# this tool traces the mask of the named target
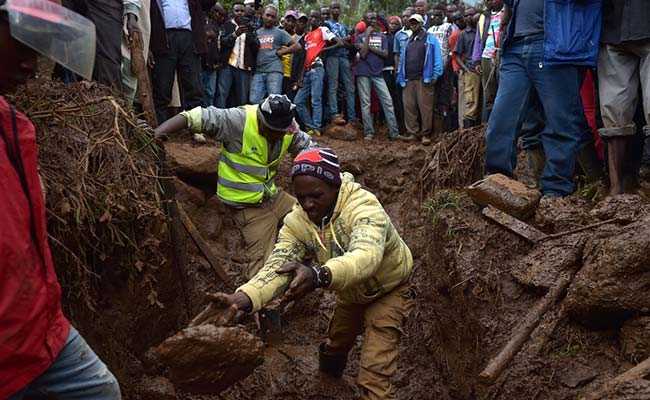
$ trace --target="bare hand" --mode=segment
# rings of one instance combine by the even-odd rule
[[[294,276],[289,286],[282,299],[282,303],[286,303],[300,299],[315,289],[314,284],[314,273],[312,269],[300,263],[294,262],[289,262],[281,266],[277,271],[278,274],[293,274]]]
[[[237,292],[233,294],[228,294],[220,293],[206,293],[206,298],[209,302],[205,309],[192,320],[189,325],[191,327],[210,323],[221,326],[237,322],[244,314],[244,309],[250,308],[250,299],[242,292]]]
[[[235,32],[236,36],[240,36],[241,34],[248,33],[249,29],[248,30],[248,26],[244,25],[245,26],[239,26]]]

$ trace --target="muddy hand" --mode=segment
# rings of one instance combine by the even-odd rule
[[[281,301],[283,304],[300,299],[315,289],[314,284],[314,271],[310,268],[302,264],[295,262],[289,262],[280,267],[276,272],[280,274],[293,274],[293,278]]]
[[[190,327],[211,323],[220,326],[235,323],[243,316],[246,305],[247,296],[242,293],[237,293],[230,295],[223,293],[206,293],[206,298],[209,302],[205,309],[190,322]]]

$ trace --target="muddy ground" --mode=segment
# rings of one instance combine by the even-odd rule
[[[481,384],[477,377],[486,363],[499,351],[523,316],[543,295],[546,289],[522,284],[511,273],[536,249],[533,245],[482,218],[478,209],[459,186],[421,191],[420,172],[428,161],[430,150],[419,145],[388,142],[382,139],[370,143],[319,138],[321,143],[336,149],[344,170],[352,172],[363,185],[378,196],[413,253],[415,260],[414,284],[418,292],[417,305],[408,322],[400,348],[399,369],[394,381],[398,399],[573,399],[634,365],[625,355],[619,327],[630,318],[650,311],[634,311],[622,318],[607,320],[597,328],[579,321],[556,306],[544,319],[542,325],[494,385]],[[100,281],[97,311],[90,311],[82,305],[67,300],[66,309],[71,319],[120,379],[126,399],[355,399],[354,379],[357,369],[359,345],[352,355],[343,379],[336,381],[317,374],[317,345],[323,340],[334,303],[334,295],[318,290],[285,314],[282,334],[269,338],[264,351],[265,361],[253,374],[219,395],[192,395],[171,387],[145,361],[144,353],[181,328],[203,308],[202,292],[225,290],[208,264],[187,240],[189,262],[182,271],[174,271],[169,263],[158,271],[156,286],[158,306],[134,285],[106,272]],[[179,200],[232,277],[241,283],[238,272],[247,258],[240,252],[241,241],[222,205],[212,195],[218,148],[214,145],[199,147],[184,141],[167,146],[176,169]],[[595,201],[574,195],[563,210],[567,214],[546,212],[530,220],[547,233],[574,228],[594,220]],[[589,240],[593,232],[569,237],[548,251],[574,246],[577,239]],[[606,236],[619,228],[605,226],[597,230]],[[253,322],[246,323],[247,329],[256,334]],[[286,175],[289,163],[284,162],[281,175]],[[649,201],[639,197],[639,205]],[[281,186],[288,188],[285,177]],[[636,289],[650,291],[650,287]]]

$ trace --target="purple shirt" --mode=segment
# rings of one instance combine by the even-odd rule
[[[358,53],[358,61],[355,67],[355,76],[368,76],[373,77],[382,75],[385,60],[371,51],[369,51],[366,58],[364,59],[360,57],[360,53]],[[388,42],[385,35],[379,32],[375,32],[371,34],[369,41],[369,47],[383,50],[384,51],[388,51]],[[368,34],[364,34],[357,36],[356,43],[362,44]]]

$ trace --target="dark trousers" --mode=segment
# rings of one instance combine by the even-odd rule
[[[405,131],[404,116],[404,111],[402,97],[402,90],[401,86],[397,84],[396,79],[395,71],[383,71],[383,75],[390,94],[393,102],[395,116],[397,121],[400,133]]]
[[[121,0],[65,0],[61,3],[66,7],[79,13],[91,20],[95,24],[96,30],[96,52],[93,76],[94,80],[106,85],[111,86],[118,90],[122,89],[121,80],[121,69],[122,55],[121,50],[123,19],[123,8]],[[70,81],[75,79],[67,79]]]
[[[168,104],[170,104],[175,73],[178,74],[182,108],[191,109],[201,105],[203,94],[201,79],[201,61],[199,56],[194,50],[192,32],[187,30],[170,29],[166,31],[168,43],[168,49],[154,55],[155,61],[152,78],[153,94],[157,117],[160,124],[172,116],[168,114]]]

